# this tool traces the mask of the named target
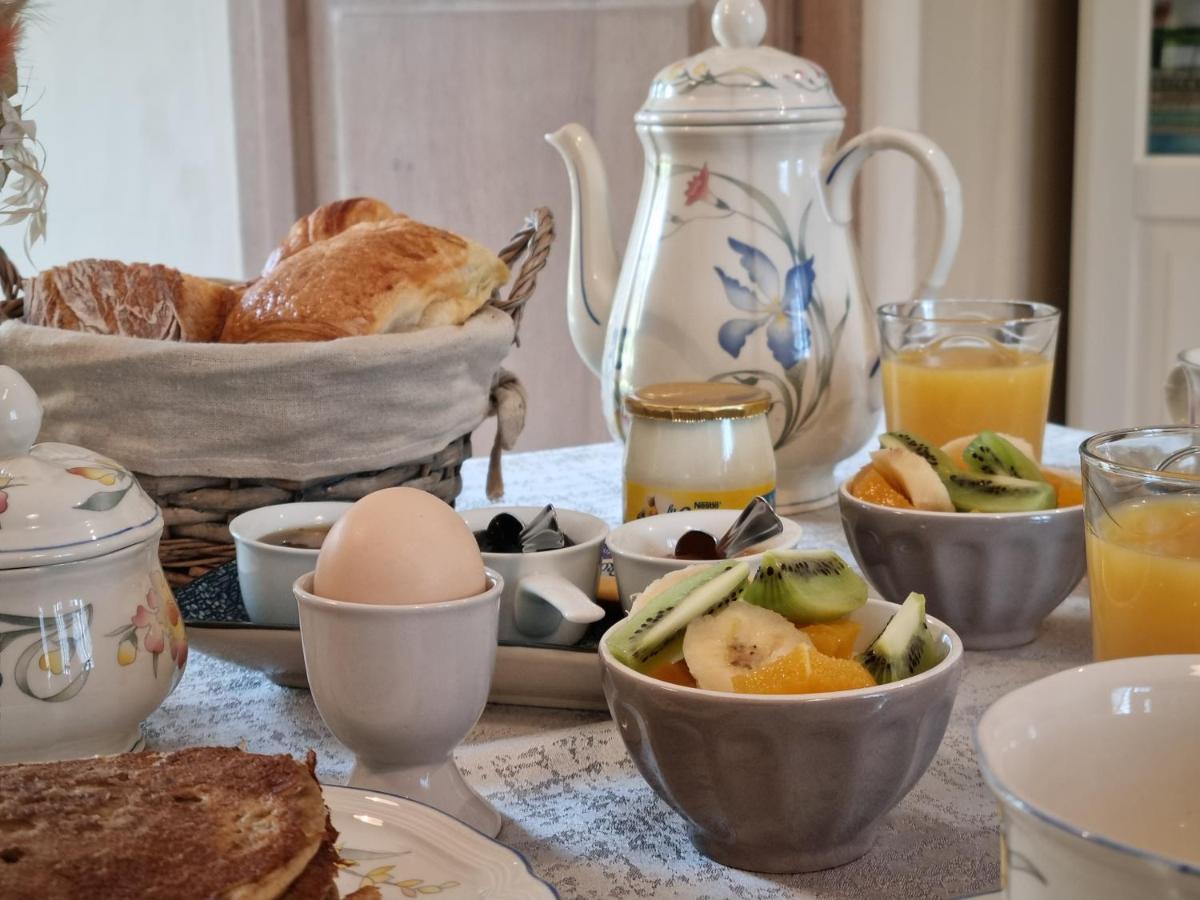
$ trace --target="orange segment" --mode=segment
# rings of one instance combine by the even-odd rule
[[[840,619],[832,622],[809,625],[801,628],[809,637],[818,653],[841,659],[848,659],[853,655],[854,643],[861,629],[859,623],[846,619]]]
[[[912,509],[913,505],[904,495],[891,486],[887,480],[871,465],[867,465],[855,476],[850,486],[851,495],[862,500],[880,505],[898,508]]]
[[[1080,481],[1050,470],[1042,469],[1042,476],[1056,489],[1057,497],[1057,504],[1059,508],[1078,505],[1082,504],[1083,500],[1082,486]]]
[[[805,693],[812,674],[812,659],[818,655],[809,645],[802,645],[790,653],[776,660],[742,675],[735,675],[732,680],[734,689],[738,693],[777,694]]]
[[[650,677],[670,683],[688,687],[696,687],[697,683],[691,674],[686,664],[682,659],[676,662],[666,663],[648,673]]]
[[[865,668],[855,660],[834,658],[818,652],[807,646],[802,646],[785,656],[750,672],[733,678],[734,690],[741,693],[776,694],[797,694],[829,692],[876,686],[875,680]]]

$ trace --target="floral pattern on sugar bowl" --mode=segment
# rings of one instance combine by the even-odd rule
[[[182,672],[186,664],[188,645],[179,608],[165,579],[160,572],[154,572],[143,604],[139,604],[128,625],[113,630],[106,636],[119,638],[116,656],[119,666],[131,666],[138,657],[139,646],[150,654],[154,677],[159,677],[159,656],[168,649],[173,669]]]

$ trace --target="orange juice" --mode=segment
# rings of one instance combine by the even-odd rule
[[[903,351],[882,362],[882,378],[888,430],[910,432],[940,445],[958,437],[973,434],[985,429],[1026,438],[1040,458],[1051,387],[1053,360],[1039,353],[996,345],[941,346]]]
[[[1144,497],[1110,506],[1086,532],[1095,659],[1099,660],[1142,655],[1200,652],[1200,495],[1181,494]]]

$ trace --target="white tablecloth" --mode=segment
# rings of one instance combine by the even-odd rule
[[[960,897],[999,889],[998,808],[980,778],[970,732],[985,709],[1004,693],[1050,673],[1091,661],[1086,580],[1049,618],[1038,641],[1013,651],[967,652],[965,673],[945,739],[927,774],[884,822],[876,847],[862,859],[837,869],[805,875],[762,875],[727,869],[702,857],[689,843],[681,820],[655,795],[635,771],[609,718],[602,714],[491,705],[456,756],[465,775],[506,817],[500,840],[525,854],[537,874],[555,885],[564,897],[613,897],[764,898],[782,896],[845,898]],[[194,652],[181,685],[146,724],[147,743],[154,750],[201,744],[245,744],[250,751],[299,753],[316,748],[322,780],[344,782],[353,760],[325,727],[306,691],[278,687],[256,672],[217,660]],[[525,505],[553,504],[584,510],[616,524],[621,516],[621,450],[613,444],[509,455],[505,461],[506,503]],[[804,546],[834,547],[850,559],[835,507],[797,518],[805,525]],[[1045,453],[1047,464],[1075,468],[1081,432],[1050,426]],[[470,460],[465,467],[461,508],[484,506],[485,460]],[[843,477],[863,462],[859,457],[842,465]]]

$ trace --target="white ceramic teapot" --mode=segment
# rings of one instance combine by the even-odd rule
[[[0,763],[43,761],[124,752],[141,743],[140,725],[178,683],[186,664],[187,641],[180,614],[159,563],[158,548],[164,520],[159,509],[124,467],[82,448],[62,443],[34,444],[42,419],[42,408],[30,385],[12,368],[0,365]]]
[[[920,134],[876,128],[835,149],[846,116],[823,70],[814,63],[759,44],[766,30],[765,14],[759,0],[720,0],[711,19],[718,45],[660,71],[635,121],[646,159],[640,199],[623,263],[618,264],[610,225],[606,175],[594,141],[583,127],[573,123],[546,137],[567,162],[573,200],[568,293],[570,331],[578,352],[601,378],[607,424],[616,438],[624,439],[623,399],[631,390],[656,382],[718,380],[755,384],[770,390],[774,401],[770,417],[777,458],[779,507],[787,512],[826,505],[835,499],[834,465],[860,448],[875,428],[880,405],[878,340],[872,310],[863,288],[850,227],[853,181],[865,160],[880,149],[896,149],[915,157],[936,188],[942,227],[936,262],[917,296],[933,296],[943,284],[958,246],[962,214],[959,182],[945,153]]]

